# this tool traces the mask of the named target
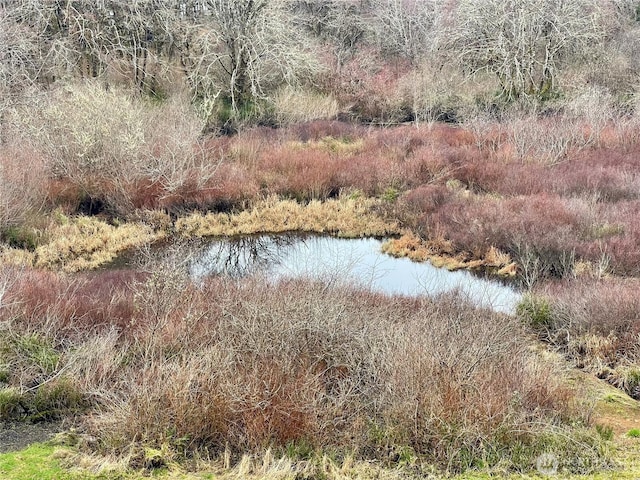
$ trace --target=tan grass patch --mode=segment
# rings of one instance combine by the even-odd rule
[[[0,253],[0,262],[18,265],[25,265],[67,272],[74,272],[94,269],[115,259],[118,254],[126,250],[149,244],[164,238],[166,232],[156,231],[151,227],[141,223],[128,223],[118,226],[110,225],[98,218],[81,216],[72,219],[62,218],[56,218],[45,230],[43,237],[50,239],[46,244],[41,245],[33,252],[5,247]]]
[[[0,264],[7,265],[11,265],[21,267],[28,266],[32,266],[34,262],[34,253],[26,250],[18,249],[10,247],[4,245],[0,247]]]
[[[262,455],[242,455],[236,464],[232,464],[226,453],[219,459],[193,459],[191,467],[186,469],[172,461],[167,465],[161,478],[187,480],[193,480],[212,477],[221,480],[279,480],[301,478],[325,478],[329,480],[347,480],[351,479],[370,480],[398,480],[418,477],[409,474],[407,469],[385,467],[374,462],[355,460],[350,455],[338,461],[326,455],[316,457],[308,461],[295,461],[284,456],[275,455],[269,448]],[[66,468],[72,472],[80,474],[87,473],[116,478],[129,474],[136,478],[149,476],[150,472],[140,473],[136,476],[130,472],[126,457],[120,458],[92,455],[70,448],[58,447],[53,455]]]
[[[417,262],[428,261],[437,268],[445,268],[450,271],[462,269],[476,269],[487,268],[495,270],[499,276],[515,276],[517,269],[516,264],[511,260],[510,256],[494,247],[490,247],[481,258],[470,258],[463,253],[455,252],[451,242],[444,239],[423,240],[413,233],[405,233],[399,238],[389,240],[382,245],[383,252],[396,257],[406,257]]]
[[[275,198],[270,198],[249,209],[235,214],[217,213],[209,213],[205,215],[195,213],[177,220],[175,224],[175,231],[185,236],[227,236],[262,233],[279,233],[295,231],[333,234],[345,238],[355,238],[365,236],[382,236],[400,233],[398,225],[384,220],[372,212],[378,201],[371,199],[356,199],[344,198],[322,202],[315,200],[303,205],[293,200],[283,200]]]
[[[126,250],[152,243],[164,237],[164,232],[155,231],[149,226],[139,223],[128,223],[118,226],[110,225],[99,219],[91,217],[78,217],[67,223],[51,227],[47,234],[52,240],[48,243],[37,248],[35,252],[34,266],[42,268],[55,269],[60,269],[66,272],[73,272],[94,269],[115,259],[118,254]]]
[[[484,256],[486,262],[491,265],[496,267],[510,264],[512,261],[511,257],[506,253],[505,253],[493,246],[491,246]]]
[[[387,254],[397,257],[406,257],[417,262],[422,262],[427,260],[436,253],[425,244],[420,238],[413,234],[407,233],[398,238],[386,241],[382,246],[382,251]]]
[[[361,152],[364,146],[364,139],[357,139],[352,141],[341,138],[336,138],[331,136],[327,136],[317,140],[312,140],[304,142],[298,141],[294,141],[287,143],[291,148],[299,150],[304,149],[314,149],[328,152],[338,154],[342,156],[349,156]]]
[[[274,99],[274,106],[276,119],[281,124],[292,124],[302,122],[307,122],[319,119],[331,119],[336,118],[340,110],[340,106],[333,95],[325,95],[309,91],[295,89],[291,87],[287,87],[278,91]]]

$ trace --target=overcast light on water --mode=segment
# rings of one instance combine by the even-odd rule
[[[224,274],[238,277],[261,273],[274,280],[285,278],[311,278],[337,284],[350,284],[390,294],[415,295],[431,295],[458,290],[477,305],[508,313],[512,312],[521,297],[519,293],[498,281],[478,277],[467,271],[451,271],[434,267],[429,262],[417,263],[405,258],[394,258],[381,252],[382,241],[374,238],[356,239],[341,239],[323,236],[266,236],[261,236],[212,241],[191,264],[191,275],[197,279],[205,276]]]

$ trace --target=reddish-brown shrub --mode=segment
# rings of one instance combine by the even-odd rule
[[[335,178],[339,161],[336,155],[326,150],[318,148],[307,148],[293,149],[285,147],[263,152],[259,168],[260,183],[265,186],[268,192],[305,200],[313,198],[323,199],[337,194],[342,186],[337,183]]]
[[[640,298],[637,294],[640,284],[637,279],[605,278],[601,279],[583,278],[573,281],[553,282],[539,288],[538,292],[548,298],[552,305],[559,321],[558,329],[568,328],[573,335],[580,335],[586,333],[596,333],[605,337],[611,334],[625,338],[629,343],[627,347],[636,348],[637,336],[640,332]]]
[[[402,201],[405,205],[416,213],[424,216],[432,214],[440,210],[441,207],[447,203],[455,201],[456,195],[454,191],[443,185],[424,185],[410,191],[402,197]]]
[[[442,124],[436,124],[433,126],[429,127],[429,136],[433,144],[447,145],[453,147],[468,147],[476,145],[476,139],[474,134],[468,129],[458,126]]]
[[[539,164],[526,164],[514,162],[505,162],[493,157],[480,157],[476,156],[468,158],[468,161],[460,162],[457,168],[452,173],[453,177],[457,179],[474,191],[484,193],[496,193],[509,196],[526,195],[535,195],[551,191],[553,184],[554,175],[551,169]]]
[[[393,64],[386,63],[380,58],[379,53],[371,49],[360,49],[357,54],[324,77],[324,87],[334,95],[340,105],[348,105],[350,116],[362,122],[391,123],[400,122],[412,119],[413,114],[409,100],[398,86],[402,78],[410,72],[410,63],[405,61],[398,61]]]
[[[121,270],[98,272],[71,278],[47,271],[27,269],[22,271],[16,271],[15,279],[6,292],[3,301],[8,305],[10,313],[19,315],[23,322],[21,328],[45,331],[53,337],[63,339],[79,335],[83,337],[114,328],[122,330],[128,327],[135,313],[131,284],[140,278],[140,274],[130,270]]]
[[[31,270],[19,272],[4,299],[3,318],[16,331],[41,332],[59,348],[57,368],[62,370],[97,408],[87,420],[86,427],[105,451],[128,453],[134,444],[169,447],[172,451],[187,455],[199,450],[217,453],[227,448],[236,453],[298,443],[354,451],[363,456],[386,458],[388,448],[406,447],[452,469],[465,469],[470,458],[482,458],[488,449],[508,452],[516,430],[518,443],[530,443],[532,456],[539,450],[546,426],[574,416],[571,393],[562,388],[550,364],[544,363],[528,348],[524,330],[516,318],[476,309],[454,294],[435,299],[394,297],[307,281],[289,280],[278,284],[259,277],[239,281],[217,277],[193,286],[180,260],[168,251],[161,261],[148,263],[145,274],[124,271],[104,272],[73,278]]]
[[[50,178],[46,183],[46,190],[47,206],[51,208],[61,208],[63,212],[70,214],[77,211],[83,199],[84,193],[80,187],[66,178]]]
[[[593,233],[593,241],[588,245],[589,250],[595,258],[605,255],[610,259],[612,271],[617,274],[635,276],[640,275],[640,224],[637,211],[640,211],[640,199],[613,203],[606,203],[600,204],[596,214],[598,221]]]
[[[447,192],[447,188],[431,186],[421,188],[403,197],[400,211],[403,218],[428,238],[442,237],[451,241],[457,250],[470,253],[475,257],[481,257],[491,245],[511,254],[520,262],[524,262],[531,255],[538,259],[544,272],[551,275],[560,276],[572,273],[573,255],[589,225],[586,211],[581,204],[574,205],[559,197],[545,194],[502,199],[483,196],[464,195]]]
[[[554,178],[551,183],[553,190],[562,195],[581,195],[594,197],[601,201],[614,202],[638,198],[640,190],[640,167],[636,156],[609,149],[594,149],[581,152],[569,161],[557,166],[552,172]]]
[[[45,203],[46,193],[47,168],[46,161],[42,154],[27,144],[20,145],[4,144],[0,146],[0,230],[22,223],[28,215],[41,209]]]

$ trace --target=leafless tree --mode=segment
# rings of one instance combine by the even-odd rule
[[[77,55],[81,73],[86,76],[95,77],[102,73],[108,63],[117,63],[118,59],[125,65],[131,81],[141,91],[148,91],[154,88],[148,74],[151,61],[170,61],[176,56],[177,44],[180,38],[179,13],[176,3],[170,0],[138,0],[127,2],[112,0],[93,1],[89,0],[67,0],[57,3],[53,24],[58,37],[66,39],[68,44]]]
[[[360,1],[352,0],[295,0],[291,6],[292,10],[296,15],[295,21],[305,29],[311,37],[319,41],[322,46],[323,51],[331,53],[336,68],[339,72],[346,62],[357,52],[357,48],[365,41],[369,28],[366,24],[365,13]]]
[[[210,104],[219,97],[228,102],[233,116],[237,116],[241,110],[246,109],[259,99],[266,98],[274,88],[283,84],[293,84],[303,77],[311,75],[317,70],[318,65],[314,58],[305,48],[305,38],[291,20],[292,15],[285,0],[205,0],[190,30],[189,51],[185,52],[184,60],[193,89],[199,98]]]
[[[563,66],[581,57],[592,55],[604,40],[607,34],[607,14],[610,2],[593,0],[544,0],[533,2],[526,0],[460,0],[448,3],[447,14],[441,19],[439,43],[441,49],[448,49],[469,72],[487,71],[496,75],[500,82],[503,95],[510,98],[526,95],[545,96],[555,87],[558,73]]]
[[[6,9],[0,7],[0,87],[6,90],[11,90],[32,81],[39,68],[37,51],[35,33],[26,26],[22,25],[9,15]]]
[[[381,49],[393,55],[398,55],[409,59],[415,62],[425,55],[431,48],[434,24],[439,13],[442,2],[431,0],[372,0],[373,26],[376,38]]]

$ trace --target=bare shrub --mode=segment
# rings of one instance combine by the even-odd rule
[[[337,182],[337,170],[340,160],[327,149],[318,144],[308,147],[304,144],[299,150],[283,145],[279,148],[263,150],[259,167],[258,174],[262,184],[266,184],[270,192],[303,200],[316,198],[325,199],[332,194],[337,195],[341,187]]]
[[[639,180],[633,160],[629,154],[623,154],[615,149],[596,148],[582,153],[577,157],[556,168],[549,172],[549,186],[560,194],[567,196],[577,195],[587,198],[593,198],[600,202],[613,203],[627,200],[631,201],[638,197],[638,190]]]
[[[623,200],[611,204],[605,203],[601,205],[598,211],[601,220],[594,231],[595,241],[591,244],[590,249],[596,257],[601,254],[603,247],[610,259],[611,271],[617,275],[630,276],[637,276],[640,272],[640,252],[638,248],[640,241],[640,226],[636,212],[640,205],[640,200]]]
[[[615,129],[617,140],[623,149],[634,151],[640,143],[640,115],[636,114],[629,117],[620,117],[615,120]]]
[[[163,449],[173,459],[200,453],[215,455],[227,452],[237,459],[244,453],[304,444],[312,448],[331,448],[389,462],[399,451],[410,451],[451,470],[462,470],[490,452],[502,452],[490,461],[518,468],[527,466],[563,422],[579,419],[571,392],[561,386],[562,372],[532,352],[518,319],[474,308],[456,294],[435,299],[391,297],[353,289],[341,283],[332,286],[306,281],[271,282],[259,277],[240,281],[213,277],[196,285],[188,282],[185,260],[171,251],[146,263],[146,273],[105,272],[77,278],[26,270],[9,286],[0,311],[1,328],[9,328],[10,336],[3,336],[0,360],[11,359],[12,382],[35,380],[47,398],[63,398],[62,411],[91,405],[93,414],[85,418],[86,431],[98,438],[97,448],[137,459],[137,447]],[[588,439],[580,456],[595,458]],[[518,449],[510,453],[511,445],[527,445],[526,459]],[[37,363],[32,363],[33,352],[42,352]],[[66,392],[64,397],[54,397],[53,391]]]
[[[473,312],[454,305],[461,300],[453,296],[440,298],[432,304],[424,306],[423,314],[429,314],[429,334],[423,337],[424,325],[417,317],[413,317],[391,336],[392,350],[396,352],[389,366],[389,383],[385,391],[390,395],[388,415],[404,427],[400,431],[411,436],[410,445],[421,451],[433,450],[451,465],[464,464],[466,456],[478,449],[476,442],[488,432],[510,431],[523,420],[519,415],[531,408],[562,416],[562,406],[569,402],[572,394],[544,370],[544,362],[525,352],[526,348],[520,341],[519,325],[507,319],[496,321],[489,312]],[[485,437],[485,441],[492,443],[496,438]],[[484,316],[485,321],[478,322],[478,314]],[[484,342],[489,338],[494,338],[494,342]]]
[[[593,146],[599,146],[604,129],[610,123],[614,116],[613,106],[613,99],[608,90],[601,88],[593,87],[583,89],[573,98],[568,103],[565,107],[565,116],[566,120],[571,120],[579,125],[583,124],[584,145]]]
[[[624,151],[631,152],[636,151],[640,141],[640,94],[638,86],[636,85],[633,92],[630,96],[627,107],[628,111],[627,114],[617,115],[613,122],[614,126],[615,140],[618,146]]]
[[[457,123],[466,122],[482,114],[484,102],[490,102],[492,93],[495,89],[495,83],[482,74],[471,78],[466,77],[462,71],[449,64],[442,64],[432,59],[425,61],[399,80],[398,89],[403,93],[411,107],[414,122],[433,124],[437,122]]]
[[[148,197],[150,193],[160,198],[170,195],[190,182],[196,191],[211,181],[219,162],[205,155],[198,141],[202,124],[193,111],[177,100],[157,106],[115,88],[107,90],[97,83],[82,84],[56,90],[43,105],[36,105],[33,110],[36,114],[25,112],[21,121],[50,160],[52,174],[58,178],[68,180],[79,189],[82,195],[120,214],[126,214],[141,204],[140,197]],[[150,184],[158,187],[149,190]]]
[[[429,1],[414,2],[416,1],[375,0],[371,8],[373,14],[372,29],[380,48],[386,53],[406,58],[416,62],[426,55],[430,46],[430,39],[434,34],[434,24],[439,8],[437,2]]]
[[[97,332],[109,331],[113,327],[124,329],[129,325],[134,313],[132,292],[129,286],[141,274],[130,271],[118,271],[95,273],[78,276],[72,279],[63,275],[34,269],[27,269],[16,274],[16,278],[4,296],[10,307],[5,310],[6,315],[19,315],[24,328],[37,330],[55,339],[64,338],[76,341]]]
[[[572,149],[579,148],[585,145],[584,134],[581,127],[567,118],[561,117],[544,120],[538,119],[537,115],[528,115],[521,118],[519,114],[516,118],[509,120],[508,126],[510,143],[512,147],[515,158],[524,162],[539,162],[546,165],[554,165],[566,160]]]
[[[544,423],[571,416],[569,392],[560,387],[527,349],[517,322],[485,311],[475,311],[455,297],[434,302],[396,299],[295,281],[273,286],[254,280],[235,284],[216,279],[189,295],[193,323],[184,323],[184,310],[162,327],[173,332],[168,336],[155,330],[156,348],[144,355],[133,355],[131,366],[118,373],[124,396],[91,421],[91,430],[100,436],[104,448],[126,451],[134,441],[158,446],[167,444],[179,452],[208,448],[219,452],[226,447],[237,453],[304,441],[316,446],[350,446],[364,455],[385,458],[390,450],[405,445],[454,469],[466,468],[464,452],[471,448],[471,456],[482,455],[477,440],[502,443],[491,432],[523,428],[532,412]],[[144,303],[152,312],[164,296],[157,296]],[[525,427],[532,441],[543,432]]]
[[[207,150],[199,140],[204,124],[189,106],[188,100],[183,97],[176,97],[155,108],[146,108],[143,126],[145,130],[145,147],[142,153],[143,160],[142,173],[152,181],[160,184],[165,195],[169,195],[190,182],[194,184],[196,191],[202,189],[211,182],[216,172],[216,168],[220,160],[215,149]]]
[[[379,52],[371,49],[361,49],[357,55],[347,61],[339,70],[335,70],[326,74],[323,79],[323,87],[333,93],[339,104],[347,106],[350,116],[354,119],[364,123],[372,123],[384,125],[394,124],[412,119],[411,103],[405,94],[399,86],[403,78],[411,69],[409,62],[397,61],[393,66],[381,60]]]

